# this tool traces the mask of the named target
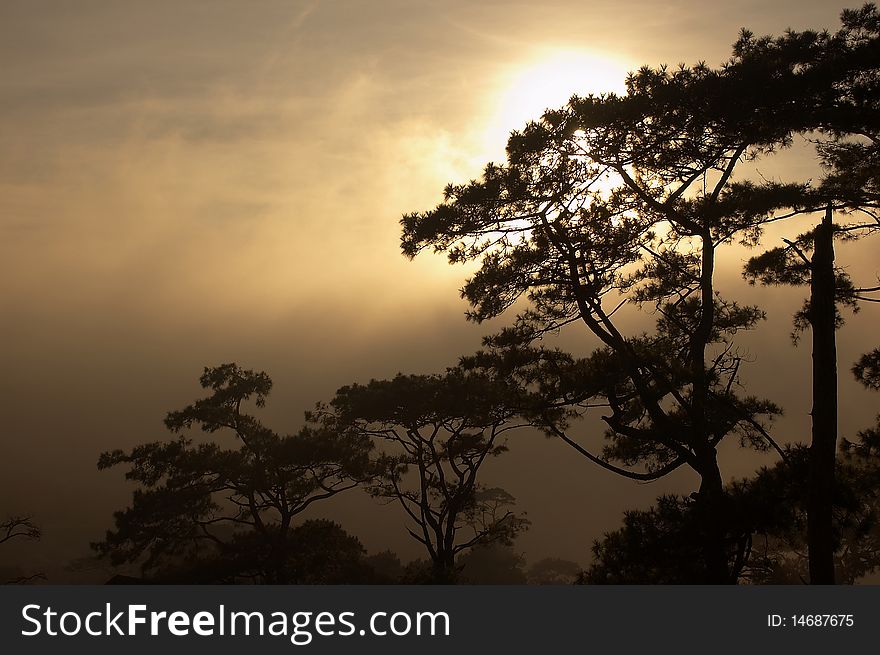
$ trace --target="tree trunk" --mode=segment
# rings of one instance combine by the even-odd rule
[[[432,563],[432,577],[431,584],[455,584],[457,577],[455,569],[454,556],[450,553],[443,552],[438,554],[438,557]]]
[[[809,456],[810,463],[807,500],[809,568],[811,584],[835,584],[832,518],[832,501],[834,486],[837,432],[837,377],[835,283],[832,212],[829,206],[823,221],[814,229],[814,250],[812,260],[811,289],[809,316],[813,335],[812,372],[813,377],[812,440]]]
[[[703,542],[702,546],[705,568],[705,584],[727,584],[732,582],[729,575],[725,540],[727,515],[722,477],[719,469],[716,450],[711,444],[707,405],[710,384],[707,376],[705,360],[707,346],[710,340],[715,318],[713,277],[715,264],[715,251],[711,232],[708,225],[702,237],[701,262],[701,310],[699,323],[691,338],[691,368],[693,379],[691,414],[693,425],[693,446],[696,456],[701,482],[697,500],[697,511],[703,532]]]
[[[704,584],[729,584],[737,582],[732,579],[729,571],[725,539],[727,515],[723,483],[714,447],[701,458],[701,483],[696,503],[697,516],[702,530],[702,547],[705,570]]]

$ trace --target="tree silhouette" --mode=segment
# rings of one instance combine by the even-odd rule
[[[625,511],[622,528],[608,533],[593,544],[594,563],[578,578],[580,584],[693,584],[702,581],[703,573],[700,563],[702,523],[698,505],[693,497],[665,495],[658,498],[654,506],[646,510]],[[790,452],[786,462],[763,469],[752,479],[729,485],[724,494],[726,517],[723,546],[728,568],[734,581],[765,581],[778,566],[776,550],[770,548],[769,543],[793,544],[792,534],[799,534],[799,514],[796,508],[804,488],[793,481],[802,479],[791,475],[794,470],[803,472],[807,465],[803,449]]]
[[[859,10],[845,10],[841,16],[842,28],[836,33],[790,32],[776,39],[765,37],[758,39],[746,31],[736,45],[732,66],[745,70],[786,71],[786,79],[797,79],[793,92],[776,79],[771,97],[776,105],[797,108],[795,122],[800,121],[799,131],[817,130],[821,137],[816,146],[827,173],[818,188],[788,198],[777,196],[781,204],[794,208],[790,215],[814,210],[827,202],[824,218],[811,232],[751,260],[745,269],[747,278],[773,284],[810,284],[810,298],[796,317],[796,332],[809,325],[813,339],[813,394],[809,516],[810,582],[815,583],[834,583],[834,551],[832,533],[832,504],[837,443],[837,359],[835,330],[842,322],[835,303],[854,304],[854,300],[877,301],[864,295],[880,287],[854,288],[846,274],[835,267],[834,239],[864,236],[880,229],[876,213],[869,211],[880,207],[880,151],[878,147],[878,111],[880,104],[880,15],[870,3]],[[869,221],[834,225],[832,209],[856,209],[867,214]]]
[[[836,330],[844,323],[839,307],[843,305],[857,312],[860,302],[871,301],[868,294],[878,289],[856,287],[845,270],[835,266],[834,240],[858,230],[864,235],[880,229],[880,224],[851,223],[838,227],[832,221],[832,210],[829,204],[822,221],[811,232],[787,241],[784,247],[772,249],[750,260],[745,267],[744,276],[753,283],[759,281],[764,284],[809,285],[810,293],[801,310],[795,315],[793,336],[796,341],[807,327],[811,328],[813,341],[812,437],[809,475],[810,479],[809,522],[810,580],[813,584],[834,583],[834,553],[831,499],[835,485],[834,478],[837,447],[837,363]]]
[[[831,182],[822,195],[811,194],[806,184],[732,182],[737,163],[767,155],[790,144],[794,135],[822,128],[835,137],[823,145],[826,160],[844,164],[852,154],[839,135],[855,133],[877,113],[847,100],[875,87],[863,80],[876,66],[876,43],[864,34],[876,29],[876,9],[866,8],[860,15],[846,14],[840,34],[788,33],[783,40],[755,39],[745,31],[729,63],[716,71],[702,64],[675,70],[644,68],[627,78],[627,95],[573,98],[565,109],[550,111],[510,137],[505,165],[488,164],[480,180],[446,187],[444,202],[432,211],[403,216],[402,248],[410,258],[429,247],[448,254],[451,263],[478,259],[482,266],[461,291],[473,307],[468,317],[479,321],[499,315],[525,295],[531,305],[508,331],[489,341],[491,346],[518,347],[575,322],[583,323],[605,346],[586,362],[610,372],[589,371],[582,391],[567,389],[580,407],[608,406],[610,414],[603,417],[616,444],[601,457],[586,451],[558,424],[548,428],[588,458],[625,475],[609,458],[626,465],[646,462],[648,470],[628,476],[651,480],[682,465],[690,466],[701,479],[696,505],[704,519],[703,554],[707,582],[732,581],[724,550],[725,494],[715,448],[731,430],[729,420],[716,421],[720,407],[773,446],[765,424],[779,409],[763,400],[734,397],[741,362],[731,338],[737,331],[754,327],[764,313],[721,298],[713,284],[717,249],[730,241],[758,244],[764,224],[825,204]],[[625,336],[614,315],[627,300],[653,307],[660,316],[655,335]]]
[[[876,572],[880,566],[880,488],[880,463],[877,432],[877,427],[860,432],[856,443],[843,438],[835,472],[835,485],[832,497],[832,542],[835,580],[841,584],[854,584],[865,576]],[[809,536],[806,529],[809,495],[805,475],[803,481],[793,480],[793,485],[801,487],[801,497],[795,499],[798,515],[795,528],[776,535],[770,535],[764,546],[765,556],[769,563],[764,576],[755,578],[755,582],[782,584],[802,583],[810,580],[812,555],[809,551]]]
[[[880,413],[875,420],[875,425],[859,432],[856,441],[843,440],[841,445],[844,473],[850,487],[854,489],[852,495],[856,501],[837,545],[837,570],[841,580],[845,582],[852,582],[863,576],[880,568]],[[866,389],[880,390],[880,349],[875,349],[862,356],[852,368],[853,375]]]
[[[645,511],[625,511],[622,528],[606,534],[602,540],[595,542],[592,549],[595,562],[578,580],[581,584],[681,584],[692,583],[702,578],[701,556],[698,535],[699,526],[692,513],[692,503],[674,496],[663,496],[658,499],[657,505]]]
[[[755,477],[732,484],[726,494],[734,520],[728,522],[727,545],[731,568],[739,580],[759,584],[789,584],[806,582],[812,578],[813,553],[809,551],[808,516],[813,502],[812,453],[805,447],[792,447],[784,461],[771,468],[763,468]],[[699,581],[700,572],[694,563],[698,557],[699,519],[694,516],[692,499],[664,495],[651,509],[626,512],[623,527],[607,534],[593,545],[594,564],[580,576],[579,582],[586,584],[683,584]],[[829,495],[832,519],[831,538],[835,580],[849,585],[880,568],[880,419],[878,415],[876,426],[859,432],[857,441],[842,440],[842,457],[837,461],[833,487]],[[852,370],[857,380],[870,389],[880,389],[880,352],[876,349],[861,357]]]
[[[810,575],[808,548],[808,513],[810,506],[810,453],[807,447],[797,446],[790,449],[786,460],[768,468],[762,468],[754,477],[731,484],[726,491],[729,513],[725,544],[730,567],[738,581],[756,584],[794,584],[808,582]],[[581,584],[691,584],[701,579],[698,565],[700,520],[695,513],[693,499],[664,495],[648,510],[626,511],[621,529],[607,533],[593,544],[594,563],[578,578]],[[832,538],[836,580],[850,585],[880,567],[880,449],[880,440],[875,429],[860,432],[856,443],[844,440],[842,458],[837,462],[834,488],[831,493],[832,517]]]
[[[41,531],[29,516],[11,516],[0,522],[0,545],[17,538],[35,540],[41,539]]]
[[[190,438],[144,444],[127,453],[121,450],[101,454],[98,469],[127,465],[126,478],[139,484],[130,507],[115,514],[115,530],[108,531],[104,540],[92,546],[115,563],[141,561],[146,573],[202,558],[231,565],[222,578],[281,583],[302,579],[301,571],[295,575],[298,538],[302,540],[304,527],[294,528],[293,520],[313,504],[361,484],[371,476],[370,440],[353,435],[343,436],[309,426],[294,435],[280,436],[243,410],[250,399],[256,407],[263,407],[272,385],[269,376],[228,364],[206,369],[199,382],[212,393],[179,411],[170,412],[164,422],[175,434],[197,425],[206,433],[230,432],[235,446],[226,449],[215,442],[196,443]],[[332,529],[323,531],[336,540]]]
[[[484,487],[477,478],[486,460],[504,453],[506,433],[523,424],[515,421],[522,400],[516,389],[483,375],[458,369],[450,369],[442,375],[399,375],[391,380],[373,380],[365,385],[356,384],[340,388],[331,403],[319,405],[309,418],[323,429],[358,440],[369,439],[381,444],[383,455],[377,459],[379,475],[367,490],[376,498],[398,503],[411,523],[406,531],[424,547],[431,561],[431,580],[446,583],[456,580],[456,555],[479,544],[506,543],[527,527],[527,521],[512,510],[514,498],[502,489]]]
[[[43,533],[30,516],[16,515],[6,517],[0,523],[0,546],[15,539],[32,540],[39,540]],[[39,579],[45,579],[44,573],[35,573],[28,575],[18,575],[4,582],[4,584],[26,584]]]
[[[398,555],[390,549],[387,549],[371,555],[367,556],[364,561],[367,567],[371,568],[373,575],[373,579],[374,583],[389,584],[401,583],[405,573],[405,569]]]
[[[555,557],[548,557],[535,562],[526,572],[528,585],[566,585],[574,583],[577,579],[581,571],[581,566],[575,562]]]
[[[483,585],[492,584],[526,584],[528,580],[525,571],[525,559],[521,554],[517,553],[511,545],[493,543],[476,547],[463,554],[459,561],[459,565],[461,569],[460,580],[462,584],[479,584]]]
[[[479,321],[499,315],[525,294],[532,306],[518,316],[515,326],[488,342],[491,346],[519,348],[546,334],[578,321],[602,342],[603,348],[576,364],[586,376],[581,386],[566,391],[582,408],[604,406],[612,411],[603,417],[614,445],[605,454],[625,465],[645,463],[648,470],[633,476],[652,480],[686,464],[701,476],[699,500],[706,523],[703,559],[707,581],[730,581],[723,552],[722,480],[715,448],[733,430],[730,420],[771,443],[764,421],[779,412],[774,404],[734,395],[741,360],[730,339],[740,330],[752,328],[763,316],[761,310],[721,299],[714,287],[715,249],[735,237],[756,238],[762,219],[733,205],[729,183],[735,167],[746,155],[771,150],[787,138],[786,129],[734,130],[704,118],[699,108],[724,102],[720,72],[701,66],[673,71],[645,68],[627,79],[628,95],[574,98],[566,109],[546,112],[541,120],[510,136],[507,165],[488,164],[481,180],[445,188],[445,202],[432,211],[403,217],[403,252],[411,257],[428,247],[448,253],[451,262],[479,259],[482,267],[464,286],[463,295],[474,307],[468,317]],[[654,335],[625,336],[614,315],[626,301],[652,306],[660,315]],[[549,424],[548,430],[574,446],[565,424]],[[618,472],[623,470],[577,446],[576,450]],[[713,175],[713,185],[700,192],[701,183]],[[715,421],[719,406],[725,419]]]
[[[182,558],[166,562],[151,575],[151,582],[181,584],[262,583],[278,580],[288,584],[359,584],[376,582],[376,576],[364,557],[365,549],[359,540],[346,532],[337,523],[322,519],[311,519],[291,527],[288,532],[285,547],[286,555],[278,561],[273,551],[277,547],[256,531],[236,532],[228,536],[226,548],[202,547],[198,557]],[[273,561],[272,578],[266,575],[266,561]]]

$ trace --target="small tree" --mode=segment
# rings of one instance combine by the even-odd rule
[[[478,546],[471,549],[460,558],[459,563],[461,568],[460,581],[465,584],[486,585],[524,585],[528,582],[525,570],[525,558],[510,545],[496,544]]]
[[[42,535],[41,530],[36,525],[30,516],[11,516],[0,522],[0,545],[17,538],[29,540],[39,540]]]
[[[39,540],[43,533],[30,516],[18,515],[8,516],[8,517],[0,522],[0,546],[15,539],[26,540]],[[45,579],[45,575],[42,572],[28,575],[16,575],[12,578],[3,582],[5,584],[26,584],[39,579]]]
[[[308,427],[294,435],[280,436],[243,410],[249,399],[258,407],[263,407],[272,385],[269,376],[228,364],[206,369],[200,380],[203,388],[211,390],[211,395],[167,416],[166,425],[174,433],[196,426],[209,433],[230,432],[235,442],[232,448],[213,442],[195,444],[190,438],[144,444],[128,452],[118,450],[101,454],[98,469],[127,465],[126,478],[139,483],[130,507],[115,514],[116,527],[93,547],[116,563],[140,561],[147,572],[205,557],[223,561],[233,567],[222,574],[224,580],[244,579],[273,583],[292,582],[291,563],[296,555],[293,520],[313,504],[361,484],[370,477],[370,440]]]
[[[554,557],[549,557],[540,560],[531,565],[526,572],[528,585],[567,585],[572,584],[577,580],[582,568],[577,562]]]
[[[511,387],[476,373],[451,368],[443,375],[399,375],[392,379],[352,385],[341,388],[329,405],[319,405],[311,418],[325,429],[356,440],[371,439],[382,446],[378,478],[367,488],[374,497],[399,504],[410,522],[406,532],[425,547],[432,564],[432,581],[446,583],[455,581],[455,556],[477,545],[508,542],[528,525],[526,520],[512,511],[513,497],[501,489],[484,487],[477,478],[486,460],[504,453],[506,433],[523,424],[516,421],[522,398]]]

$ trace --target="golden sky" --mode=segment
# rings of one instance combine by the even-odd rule
[[[457,293],[466,273],[428,255],[409,263],[399,253],[399,216],[436,205],[445,183],[477,176],[485,161],[502,159],[506,134],[573,93],[620,89],[626,71],[647,64],[706,61],[713,66],[725,60],[741,26],[776,35],[786,28],[836,28],[840,6],[824,0],[710,3],[607,0],[524,2],[329,0],[322,2],[62,2],[8,0],[0,4],[0,322],[4,455],[0,464],[0,511],[31,511],[46,528],[45,553],[59,553],[65,539],[82,555],[130,494],[114,472],[98,474],[94,466],[99,451],[163,437],[163,413],[194,400],[201,367],[227,361],[265,370],[277,381],[269,412],[278,429],[296,430],[303,410],[352,380],[440,369],[478,347],[483,329],[465,323]],[[590,539],[615,525],[623,507],[587,502],[613,489],[631,504],[648,502],[662,489],[607,478],[556,445],[539,443],[540,460],[513,452],[501,467],[532,467],[533,481],[513,490],[536,525],[523,542],[526,550],[586,561]],[[759,302],[774,298],[773,334],[784,335],[800,297],[791,292],[751,291]],[[406,543],[382,535],[343,507],[341,521],[372,550]],[[546,510],[560,495],[578,500],[578,532]],[[842,346],[842,358],[863,351],[871,326],[862,317]],[[802,372],[808,365],[807,349],[784,351]],[[800,174],[805,162],[790,156],[778,174]],[[379,526],[399,534],[395,516]],[[739,261],[730,262],[728,274],[737,279]],[[772,392],[772,377],[756,380]],[[780,366],[778,352],[764,360]]]

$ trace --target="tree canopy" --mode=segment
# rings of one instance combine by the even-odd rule
[[[228,572],[227,577],[241,576],[271,582],[290,582],[290,563],[297,553],[292,521],[314,503],[351,489],[371,477],[371,442],[365,438],[322,431],[311,425],[292,435],[279,435],[243,409],[248,401],[262,408],[273,384],[267,374],[243,369],[232,363],[206,369],[199,382],[211,394],[180,410],[167,414],[167,428],[176,433],[197,426],[207,433],[228,432],[232,442],[226,447],[214,441],[198,443],[187,437],[141,445],[128,452],[118,450],[101,454],[98,469],[127,466],[126,478],[139,484],[130,507],[115,514],[116,527],[95,548],[116,563],[140,561],[147,572],[182,559],[221,555],[226,561],[243,565],[241,569]]]
[[[845,13],[839,32],[789,32],[777,39],[742,33],[729,62],[716,70],[702,63],[675,69],[644,67],[627,78],[627,93],[572,98],[565,108],[549,111],[509,137],[505,164],[488,163],[481,179],[445,187],[443,202],[433,210],[406,214],[402,220],[402,251],[411,258],[426,249],[447,253],[450,263],[479,260],[480,268],[465,284],[461,294],[472,306],[468,317],[479,322],[500,315],[523,297],[529,304],[512,326],[486,343],[493,348],[527,348],[538,338],[574,323],[582,323],[603,345],[567,382],[571,406],[609,408],[605,419],[613,445],[600,458],[577,445],[558,424],[548,429],[603,467],[627,474],[607,459],[629,466],[642,462],[648,470],[635,476],[666,474],[683,463],[702,478],[697,503],[705,519],[704,552],[707,580],[731,580],[723,552],[723,485],[715,448],[724,437],[746,427],[752,444],[773,445],[766,422],[780,411],[772,402],[738,394],[741,359],[731,338],[740,330],[755,328],[764,312],[721,297],[714,282],[718,248],[733,241],[757,246],[765,224],[834,203],[866,212],[872,201],[872,164],[862,165],[855,184],[843,184],[841,174],[854,153],[869,155],[873,147],[857,139],[876,140],[877,12],[873,6]],[[733,181],[738,163],[767,156],[791,144],[795,135],[824,134],[818,152],[829,173],[821,184]],[[626,335],[614,315],[628,302],[651,308],[658,316],[655,333]],[[560,355],[540,353],[527,359],[531,379],[557,366]],[[829,459],[822,446],[825,471]],[[547,402],[558,406],[558,394]],[[502,355],[505,364],[517,359]]]
[[[305,426],[293,434],[279,434],[250,413],[264,407],[273,385],[268,375],[231,364],[205,369],[199,382],[208,395],[165,417],[174,438],[101,454],[98,469],[122,466],[137,489],[95,551],[116,563],[137,563],[151,580],[279,583],[557,581],[574,579],[573,563],[549,558],[528,572],[512,541],[530,525],[509,492],[485,481],[488,463],[505,452],[514,429],[535,428],[606,471],[637,481],[655,481],[685,466],[700,479],[692,494],[660,496],[652,508],[625,512],[622,525],[593,544],[594,563],[578,577],[584,583],[713,583],[853,580],[877,567],[877,427],[838,447],[836,330],[844,323],[842,309],[879,301],[880,286],[851,278],[848,267],[836,259],[835,244],[880,233],[880,13],[874,5],[844,12],[838,31],[789,31],[778,37],[758,37],[744,29],[724,64],[644,67],[626,77],[626,93],[577,96],[510,135],[504,163],[489,162],[478,179],[448,185],[438,206],[402,216],[400,248],[409,259],[427,251],[476,267],[461,289],[470,321],[483,322],[513,313],[506,327],[484,339],[482,349],[440,374],[412,374],[344,386],[306,415]],[[749,356],[739,347],[741,332],[760,329],[765,309],[741,302],[719,284],[719,261],[734,244],[761,249],[743,268],[748,282],[809,287],[809,296],[795,318],[794,337],[810,330],[813,344],[812,445],[779,443],[772,432],[783,407],[747,390]],[[406,530],[428,557],[405,566],[391,551],[368,557],[361,542],[333,521],[306,517],[314,504],[356,487],[401,510]],[[772,181],[742,174],[748,164],[769,159],[798,140],[811,144],[819,173],[814,180]],[[778,458],[747,480],[725,480],[718,448],[730,440]],[[767,225],[818,214],[814,228],[771,245],[766,239]],[[860,357],[851,370],[865,388],[880,389],[880,354],[876,349]],[[585,352],[564,352],[549,340],[563,330],[587,336]],[[27,522],[2,526],[13,538]]]
[[[511,510],[515,499],[502,489],[484,486],[478,479],[479,472],[487,460],[498,456],[506,450],[504,439],[509,431],[523,424],[518,418],[523,398],[516,388],[479,373],[453,368],[440,375],[399,375],[390,380],[373,380],[365,385],[354,384],[341,388],[329,404],[320,404],[309,417],[325,430],[352,438],[373,440],[382,454],[377,460],[378,476],[367,488],[375,498],[398,503],[410,523],[406,532],[424,547],[432,563],[434,582],[448,582],[456,579],[455,557],[474,546],[495,543],[507,543],[528,525],[526,519]]]

